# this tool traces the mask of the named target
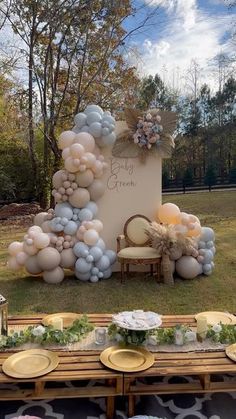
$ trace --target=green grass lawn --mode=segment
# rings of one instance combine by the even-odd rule
[[[229,192],[207,192],[191,194],[163,196],[163,202],[175,202],[182,211],[192,213],[200,218],[202,225],[209,226],[215,230],[217,251],[215,260],[216,268],[211,277],[201,276],[193,280],[183,280],[176,278],[175,286],[171,287],[161,284],[156,284],[154,280],[141,274],[134,274],[124,285],[120,284],[118,273],[114,274],[111,279],[102,281],[96,284],[78,281],[72,276],[66,278],[61,284],[53,286],[47,284],[39,277],[32,277],[23,272],[12,273],[8,271],[6,265],[7,247],[11,241],[22,239],[26,229],[18,226],[10,225],[0,226],[0,291],[9,301],[9,307],[10,313],[25,313],[42,312],[49,313],[66,311],[79,312],[115,312],[126,309],[136,309],[140,308],[153,310],[163,314],[172,313],[191,313],[208,310],[223,310],[236,313],[236,192]]]

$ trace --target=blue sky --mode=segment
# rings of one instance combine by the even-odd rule
[[[149,27],[143,32],[135,35],[130,42],[133,48],[139,52],[138,57],[131,54],[131,61],[137,65],[138,69],[141,74],[154,74],[158,72],[167,82],[176,88],[180,87],[183,88],[184,82],[184,76],[192,61],[195,60],[199,65],[201,77],[200,83],[207,82],[214,90],[216,87],[216,75],[212,73],[212,60],[217,54],[221,53],[231,56],[235,53],[236,47],[236,40],[233,45],[231,38],[232,22],[236,22],[236,8],[230,11],[223,0],[136,0],[137,7],[146,3],[148,12],[152,11],[155,7],[159,6],[159,10],[153,21],[154,25]],[[127,24],[127,28],[133,27],[141,17],[138,15],[134,18],[130,18]],[[231,67],[228,71],[232,71]]]

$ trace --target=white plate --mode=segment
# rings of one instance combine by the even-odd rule
[[[125,311],[112,316],[112,322],[118,326],[125,329],[137,331],[146,331],[158,328],[162,324],[162,320],[160,315],[156,313],[149,311],[146,312],[142,310],[136,310],[132,311]]]

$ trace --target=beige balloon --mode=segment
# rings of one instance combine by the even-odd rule
[[[26,260],[25,264],[25,268],[27,271],[29,273],[33,275],[37,275],[41,273],[42,273],[42,269],[40,267],[38,263],[37,256],[29,256]]]
[[[85,188],[92,184],[94,177],[93,172],[89,169],[88,169],[84,172],[79,172],[76,176],[76,183],[81,187],[85,187]]]
[[[87,189],[83,188],[79,188],[75,190],[72,195],[69,196],[69,203],[73,206],[77,208],[82,208],[86,206],[86,205],[90,200],[90,195]]]
[[[44,233],[51,233],[52,229],[51,231],[50,222],[51,221],[46,220],[48,221],[44,221],[41,226],[42,229]]]
[[[22,268],[22,264],[21,266],[17,261],[15,256],[11,256],[8,260],[7,265],[9,269],[13,271],[17,271],[21,269]]]
[[[43,277],[44,281],[50,284],[57,284],[63,281],[64,277],[64,272],[62,268],[58,266],[52,270],[43,272]]]
[[[101,180],[97,179],[95,179],[92,184],[88,187],[88,190],[90,194],[90,197],[92,201],[96,201],[104,194],[105,190],[105,185]]]
[[[53,176],[52,181],[54,188],[58,189],[59,188],[63,185],[62,174],[66,174],[66,171],[64,170],[60,170],[56,172],[55,173]]]
[[[60,264],[60,260],[61,260],[60,254],[56,249],[51,247],[46,247],[48,248],[43,249],[38,252],[37,259],[38,264],[42,270],[43,271],[51,270],[55,268]]]
[[[50,244],[50,240],[49,236],[45,233],[39,233],[41,234],[36,235],[34,239],[34,245],[39,249],[43,249],[45,248]]]
[[[34,225],[39,226],[41,227],[46,218],[48,214],[47,212],[42,212],[38,213],[36,216],[35,214],[34,221]]]
[[[70,248],[66,249],[64,249],[61,253],[61,261],[60,266],[67,269],[73,268],[75,265],[76,259],[77,259],[72,249]]]
[[[30,245],[28,245],[25,241],[23,244],[23,248],[24,252],[28,254],[29,256],[33,256],[33,255],[37,254],[38,250],[34,244]]]

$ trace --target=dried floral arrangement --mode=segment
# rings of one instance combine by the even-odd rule
[[[181,250],[182,253],[190,255],[196,257],[197,251],[192,238],[184,236],[177,231],[176,230],[174,225],[163,224],[159,224],[156,222],[152,222],[146,232],[151,242],[152,247],[156,249],[162,257],[162,267],[164,279],[164,282],[169,285],[173,285],[174,281],[170,263],[171,257],[173,256]]]
[[[148,152],[155,154],[163,158],[169,158],[175,145],[172,135],[176,128],[177,120],[177,115],[175,112],[165,111],[161,111],[157,109],[152,109],[143,114],[138,110],[128,108],[124,110],[127,127],[118,135],[112,151],[113,156],[123,158],[139,157],[144,160]]]

